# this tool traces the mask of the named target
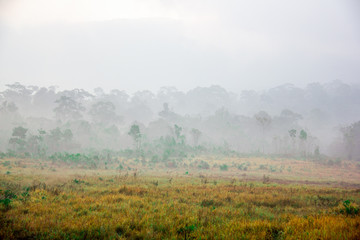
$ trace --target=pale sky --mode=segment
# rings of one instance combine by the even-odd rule
[[[83,88],[90,90],[98,86],[106,90],[116,88],[132,92],[145,89],[156,91],[163,86],[174,86],[181,90],[188,90],[197,86],[220,85],[231,91],[238,92],[244,89],[253,89],[260,90],[286,83],[291,83],[301,87],[311,82],[326,82],[338,79],[350,83],[360,83],[360,0],[306,0],[302,1],[280,0],[271,1],[263,0],[244,1],[234,0],[131,0],[127,1],[115,0],[0,0],[0,89],[6,84],[17,81],[23,84],[45,86],[56,85],[62,88]]]

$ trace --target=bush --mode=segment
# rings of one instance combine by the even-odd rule
[[[359,207],[355,204],[350,202],[350,200],[345,200],[342,205],[344,206],[340,207],[339,213],[340,211],[340,213],[352,216],[358,215],[359,213]]]
[[[265,165],[261,164],[259,167],[260,170],[265,170],[269,168]]]
[[[72,180],[73,183],[78,184],[85,183],[85,182],[79,179],[76,179],[76,178]]]
[[[1,164],[5,167],[10,166],[10,161],[6,161]]]
[[[198,166],[199,169],[209,169],[210,167],[210,165],[206,162],[205,161],[201,161]]]
[[[240,170],[247,171],[248,165],[248,163],[242,163],[236,167]]]
[[[221,166],[220,164],[220,170],[225,171],[227,171],[228,170],[228,166],[226,164],[222,164]]]
[[[6,210],[10,209],[11,203],[12,199],[14,199],[18,197],[10,190],[5,190],[3,194],[1,189],[0,192],[0,194],[3,196],[0,196],[0,204],[4,204],[3,205],[5,209]]]
[[[183,235],[184,239],[188,239],[190,234],[194,231],[196,230],[196,226],[194,225],[189,225],[191,226],[186,226],[178,229],[177,232],[179,235]]]

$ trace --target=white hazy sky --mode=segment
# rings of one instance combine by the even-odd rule
[[[119,88],[130,92],[146,89],[156,91],[163,86],[174,86],[181,90],[186,90],[199,86],[206,86],[217,84],[236,92],[245,89],[263,89],[286,83],[303,86],[311,82],[325,82],[337,79],[351,83],[360,83],[360,0],[276,0],[272,1],[262,0],[243,1],[237,0],[57,0],[0,0],[0,89],[6,84],[18,81],[24,84],[45,86],[56,85],[62,88],[84,88],[90,90],[98,86],[108,89]]]

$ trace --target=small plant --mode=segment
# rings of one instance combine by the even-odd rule
[[[21,194],[21,199],[20,200],[24,201],[22,202],[27,202],[30,197],[30,196],[29,192],[30,188],[26,188],[24,192],[22,193]]]
[[[189,234],[190,236],[191,232],[195,231],[196,227],[195,225],[192,225],[188,226],[182,227],[177,230],[177,232],[179,235],[183,235],[184,237],[184,239],[189,239]]]
[[[1,202],[4,206],[5,210],[6,210],[10,209],[11,199],[7,198],[0,200],[0,204]]]
[[[72,182],[76,184],[80,184],[85,182],[79,179],[77,179],[75,178]]]
[[[350,200],[345,200],[342,205],[343,205],[341,209],[340,208],[340,213],[345,214],[350,216],[354,216],[358,214],[359,214],[359,207],[355,204],[353,202],[352,204]]]
[[[5,190],[3,196],[2,200],[1,198],[0,200],[0,204],[3,204],[5,211],[10,209],[12,200],[13,199],[17,198],[17,196],[10,190]],[[0,193],[2,192],[0,189]]]

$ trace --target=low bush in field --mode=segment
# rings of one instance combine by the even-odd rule
[[[203,161],[200,161],[199,165],[198,163],[198,168],[201,169],[209,169],[210,167],[210,166],[207,162]]]
[[[345,200],[342,204],[338,209],[338,212],[342,214],[345,214],[350,216],[354,216],[359,214],[359,206],[357,204],[353,203],[349,200]]]
[[[228,170],[228,165],[224,164],[222,164],[222,166],[221,164],[219,168],[221,169],[219,170],[226,171]]]

